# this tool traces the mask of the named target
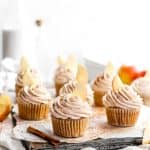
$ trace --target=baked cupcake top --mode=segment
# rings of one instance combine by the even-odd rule
[[[64,95],[57,97],[52,106],[52,110],[51,111],[53,116],[57,118],[64,119],[77,119],[90,117],[92,114],[92,110],[90,106],[89,107],[88,103],[83,101],[80,97],[74,96],[70,94],[66,94],[68,95]]]
[[[67,82],[70,80],[76,79],[75,78],[75,76],[71,70],[71,69],[68,68],[64,65],[60,65],[57,69],[55,75],[55,81],[60,82],[66,83]]]
[[[61,88],[59,94],[60,92],[60,96],[61,95],[72,93],[76,90],[78,86],[78,82],[74,80],[72,80],[67,83]],[[85,100],[91,105],[92,105],[94,101],[93,98],[93,92],[89,85],[87,83],[86,88],[86,95]]]
[[[99,74],[94,81],[93,85],[92,86],[93,90],[98,91],[104,92],[104,93],[112,89],[112,82],[113,76],[108,74],[102,73],[103,74]]]
[[[140,96],[132,89],[133,88],[127,85],[122,86],[120,89],[114,91],[114,90],[109,91],[108,93],[104,95],[103,99],[103,103],[105,107],[112,107],[116,108],[129,109],[140,109],[142,102],[142,98],[141,100]]]
[[[49,94],[47,90],[42,85],[38,85],[34,86],[30,86],[32,87],[26,86],[21,90],[20,91],[17,98],[20,98],[18,99],[27,103],[31,103],[35,104],[35,103],[37,104],[38,103],[42,104],[40,103],[48,104],[50,102],[50,98],[51,99]]]
[[[134,81],[133,81],[132,85],[131,85],[136,92],[142,97],[150,97],[150,79],[144,78],[145,77],[137,79]]]

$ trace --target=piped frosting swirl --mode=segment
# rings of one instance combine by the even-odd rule
[[[132,87],[126,85],[124,86],[118,90],[116,91],[112,91],[114,90],[109,91],[103,98],[103,103],[105,107],[113,107],[125,109],[140,109],[142,103],[142,99],[140,97],[132,88]]]
[[[50,97],[49,93],[48,92],[43,86],[39,85],[38,86],[32,87],[26,86],[20,91],[18,97],[16,97],[20,99],[18,100],[21,100],[25,103],[37,103],[35,104],[40,103],[48,104],[49,103],[51,98]]]
[[[92,86],[94,91],[100,91],[105,93],[106,92],[112,89],[112,84],[113,76],[108,74],[102,73],[104,74],[99,74],[96,78],[93,84],[93,86]]]
[[[69,81],[70,80],[76,79],[75,78],[75,76],[71,70],[65,67],[65,65],[60,65],[57,69],[55,75],[55,81],[58,82],[65,83]]]
[[[60,92],[60,95],[73,93],[74,91],[75,90],[76,90],[78,82],[76,81],[70,80],[72,81],[70,81],[67,83],[61,88],[59,94]],[[87,83],[86,87],[86,91],[87,95],[85,100],[91,105],[92,105],[94,101],[93,98],[93,92],[89,85]]]
[[[90,117],[92,113],[91,107],[89,106],[87,102],[83,102],[79,97],[71,95],[72,94],[66,94],[68,95],[64,95],[57,97],[52,106],[52,110],[51,111],[53,116],[57,118],[64,119],[77,119]]]

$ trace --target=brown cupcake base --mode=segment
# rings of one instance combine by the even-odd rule
[[[95,106],[102,106],[100,107],[104,106],[103,103],[102,98],[104,95],[105,94],[98,91],[94,91],[94,98]]]
[[[70,138],[83,136],[83,135],[85,131],[88,127],[89,123],[89,118],[72,119],[62,119],[56,118],[52,116],[52,124],[54,133],[59,136],[66,137]]]
[[[65,83],[59,83],[55,82],[56,95],[57,96],[59,96],[59,92],[61,88],[62,88]]]
[[[48,104],[39,104],[25,103],[19,100],[17,100],[18,104],[19,117],[26,120],[39,120],[46,119],[48,116],[48,114],[50,110],[50,105]]]
[[[123,127],[127,127],[134,126],[138,119],[139,113],[141,111],[135,110],[131,110],[116,108],[106,108],[106,112],[108,123],[111,125]]]

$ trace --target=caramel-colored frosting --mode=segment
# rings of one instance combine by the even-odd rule
[[[19,93],[18,97],[17,97],[18,99],[23,101],[27,103],[41,103],[48,104],[50,101],[50,96],[47,90],[41,85],[40,85],[33,87],[25,86]]]
[[[55,75],[55,81],[58,82],[62,83],[66,83],[70,80],[76,79],[75,78],[75,76],[71,70],[65,67],[65,65],[60,65],[57,69]]]
[[[94,79],[93,86],[92,87],[94,91],[99,91],[105,93],[110,90],[112,89],[112,85],[113,75],[111,75],[103,73],[103,74],[98,75],[95,80]]]
[[[70,81],[67,83],[61,88],[59,94],[60,92],[60,95],[73,93],[74,91],[77,87],[78,82],[76,81],[70,80],[72,81]],[[89,85],[87,83],[86,90],[87,95],[85,100],[91,105],[94,103],[93,96],[93,92]]]
[[[142,97],[150,97],[150,80],[146,78],[141,78],[137,79],[133,82],[131,86],[132,86],[135,91]]]
[[[140,97],[132,88],[132,87],[126,85],[124,86],[118,90],[116,91],[112,91],[114,90],[109,91],[103,98],[103,103],[105,107],[113,107],[125,109],[140,109],[142,103],[142,99]]]
[[[57,118],[64,119],[77,119],[90,117],[92,114],[92,110],[90,106],[89,107],[88,103],[83,101],[83,100],[76,96],[74,96],[70,94],[65,94],[67,95],[64,95],[57,97],[52,106],[52,111],[51,109],[52,115],[53,116]]]

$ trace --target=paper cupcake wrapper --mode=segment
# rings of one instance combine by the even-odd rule
[[[139,114],[140,111],[136,110],[131,110],[116,108],[106,108],[107,119],[109,124],[112,125],[116,126],[127,127],[134,126],[137,121]]]
[[[104,96],[104,92],[95,91],[94,94],[94,98],[95,106],[105,106],[103,104],[102,97]]]
[[[89,118],[82,118],[74,120],[75,119],[62,119],[56,118],[52,116],[52,124],[54,133],[59,136],[66,137],[78,137],[83,136],[84,133],[88,127],[89,123]]]
[[[50,105],[48,104],[39,104],[25,103],[19,100],[17,100],[18,103],[19,117],[26,120],[39,120],[46,119],[48,116],[48,114],[50,110]]]

